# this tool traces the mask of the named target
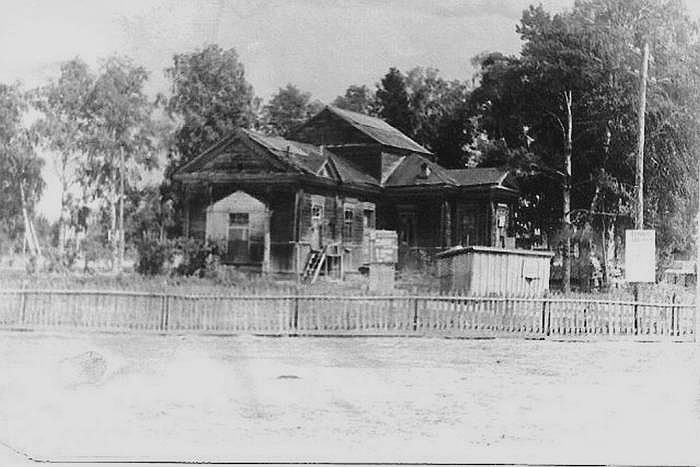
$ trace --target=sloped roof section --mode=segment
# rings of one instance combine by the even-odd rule
[[[203,152],[176,170],[175,176],[189,173],[193,173],[201,171],[217,161],[215,160],[225,152],[227,147],[236,140],[238,136],[236,132],[232,132],[208,148]]]
[[[378,181],[371,176],[358,169],[346,159],[331,152],[328,152],[329,159],[334,165],[341,179],[341,182],[346,183],[362,184],[374,186],[379,186]]]
[[[456,182],[460,186],[490,186],[499,185],[510,188],[517,188],[511,178],[508,171],[500,168],[470,168],[468,169],[458,169],[446,170],[449,174]]]
[[[282,161],[304,172],[311,174],[317,174],[325,162],[327,157],[320,148],[313,145],[287,140],[281,137],[271,136],[267,136],[251,130],[243,130],[250,138],[263,146],[275,156]]]
[[[349,123],[360,131],[379,143],[384,145],[427,155],[432,155],[431,152],[398,130],[381,119],[328,105],[325,109]]]
[[[401,159],[399,163],[387,177],[384,181],[383,186],[387,187],[433,185],[458,185],[455,181],[449,174],[448,170],[420,155],[416,154],[412,154]]]

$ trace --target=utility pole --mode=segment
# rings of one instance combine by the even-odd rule
[[[638,116],[638,143],[636,165],[635,190],[636,190],[636,206],[635,229],[644,229],[643,211],[644,212],[643,192],[644,178],[644,161],[645,125],[646,99],[649,52],[649,43],[645,41],[643,48],[642,66],[641,71],[640,98]]]
[[[640,230],[644,229],[644,204],[643,199],[644,173],[644,161],[645,125],[646,99],[649,47],[648,42],[645,41],[643,47],[640,83],[639,107],[638,112],[638,143],[636,163],[635,185],[636,203],[635,230]],[[635,302],[639,301],[639,294],[640,284],[635,281],[633,291]],[[638,331],[637,312],[637,308],[635,305],[634,328],[635,335]]]

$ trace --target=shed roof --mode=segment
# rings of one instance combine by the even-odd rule
[[[325,110],[329,111],[340,118],[344,120],[369,137],[383,145],[397,148],[423,154],[432,155],[432,153],[397,129],[390,125],[382,119],[328,105]]]
[[[448,170],[449,173],[459,184],[464,186],[500,184],[508,173],[498,168],[470,168],[468,169],[454,169]]]
[[[460,186],[473,186],[496,185],[501,185],[505,186],[514,184],[507,182],[510,173],[504,169],[488,167],[490,168],[451,169],[447,171],[452,179]]]

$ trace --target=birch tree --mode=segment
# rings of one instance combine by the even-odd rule
[[[37,141],[33,132],[24,124],[23,119],[28,108],[26,97],[17,85],[0,84],[0,200],[0,224],[12,249],[22,234],[25,240],[30,236],[31,217],[44,187],[41,171],[44,162],[37,156],[35,150]]]
[[[108,225],[108,236],[112,251],[112,264],[115,269],[121,270],[124,256],[124,194],[127,186],[137,183],[143,172],[157,167],[158,136],[153,116],[154,106],[145,93],[144,88],[148,75],[144,68],[136,65],[128,58],[112,57],[105,61],[95,81],[88,103],[89,133],[86,146],[87,157],[81,167],[81,182],[94,199],[102,202],[107,211]]]
[[[92,122],[88,118],[88,105],[93,91],[95,78],[83,61],[77,58],[62,64],[59,77],[48,84],[33,91],[33,104],[41,113],[41,117],[34,125],[41,138],[42,145],[50,155],[53,168],[58,177],[61,189],[60,200],[60,212],[58,220],[58,252],[63,257],[66,238],[66,231],[71,218],[71,207],[72,191],[79,186],[79,169],[86,152],[87,135]]]

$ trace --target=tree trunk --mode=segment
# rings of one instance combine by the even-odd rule
[[[572,152],[572,91],[564,91],[565,104],[566,104],[567,121],[564,156],[564,168],[565,178],[563,190],[563,223],[565,239],[565,243],[562,261],[563,275],[563,286],[564,292],[571,292],[571,218],[570,218],[571,204],[570,195],[571,197]]]
[[[58,233],[58,250],[59,258],[63,261],[65,253],[66,234],[68,211],[68,200],[67,195],[68,187],[65,178],[61,177],[61,199],[60,214],[57,221]]]
[[[116,271],[118,253],[117,226],[117,202],[119,201],[114,198],[116,197],[111,197],[110,202],[110,238],[112,255],[111,262],[112,260],[111,269],[114,271]]]
[[[124,183],[125,185],[124,176],[125,165],[124,158],[124,149],[120,147],[120,177],[119,200],[119,235],[118,240],[119,244],[118,261],[118,272],[122,272],[124,257],[125,246],[124,223]]]
[[[605,252],[605,260],[606,284],[609,286],[612,280],[612,272],[617,261],[616,241],[615,237],[616,233],[616,217],[614,215],[607,226],[607,234],[604,236],[607,242],[604,246]]]

